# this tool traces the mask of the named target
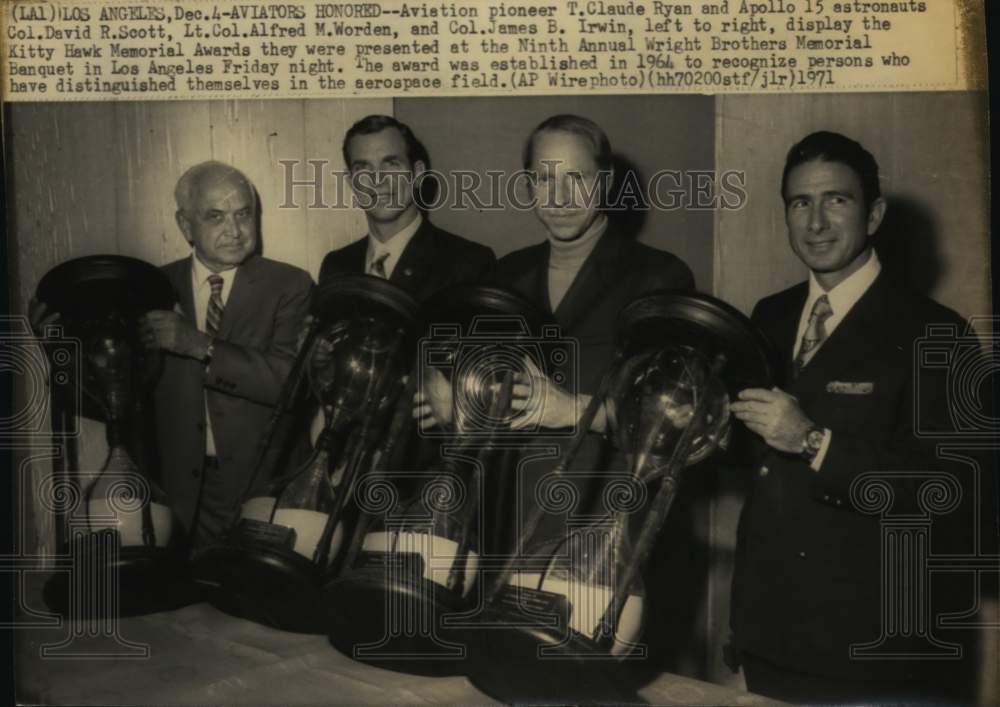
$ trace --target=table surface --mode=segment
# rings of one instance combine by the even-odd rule
[[[289,633],[230,616],[203,602],[169,612],[120,619],[116,637],[109,629],[90,622],[66,622],[46,612],[29,579],[19,604],[21,625],[16,631],[17,701],[40,704],[113,704],[244,705],[488,704],[495,702],[463,677],[434,678],[391,671],[356,662],[334,650],[324,636]],[[651,704],[688,705],[764,705],[769,701],[748,693],[671,674],[663,674],[639,690],[640,698]]]

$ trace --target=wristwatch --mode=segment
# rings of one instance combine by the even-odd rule
[[[803,439],[802,448],[800,452],[801,457],[810,463],[814,460],[820,449],[824,440],[825,432],[824,428],[814,425],[808,429]]]

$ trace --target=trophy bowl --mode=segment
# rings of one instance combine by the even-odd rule
[[[117,255],[95,255],[67,261],[49,271],[38,284],[37,299],[59,315],[65,335],[79,340],[78,360],[70,367],[80,375],[74,382],[85,394],[81,414],[104,422],[108,449],[107,461],[96,475],[73,474],[68,481],[80,486],[81,504],[59,521],[75,561],[72,572],[53,575],[43,593],[51,609],[77,616],[134,615],[176,608],[197,600],[199,595],[189,576],[186,560],[180,547],[169,501],[138,456],[139,424],[144,418],[147,395],[162,368],[162,353],[145,349],[139,338],[138,319],[151,310],[172,310],[177,298],[164,272],[144,261]],[[105,606],[83,606],[81,596],[111,597]],[[92,584],[87,595],[81,582]]]
[[[307,343],[288,379],[296,379],[304,366],[311,393],[324,410],[325,426],[308,460],[281,477],[245,491],[239,521],[218,541],[193,553],[197,581],[210,590],[211,602],[223,611],[283,630],[305,633],[327,633],[331,617],[341,611],[321,593],[341,546],[349,511],[348,498],[356,476],[365,473],[370,460],[370,446],[378,439],[402,389],[402,381],[409,372],[415,350],[418,306],[408,294],[385,279],[346,273],[331,279],[315,291],[310,309],[316,321],[311,343]]]
[[[481,488],[485,477],[499,473],[494,447],[497,437],[519,417],[509,406],[514,373],[527,372],[526,359],[539,357],[538,341],[553,321],[519,296],[498,288],[462,285],[443,290],[425,303],[422,314],[426,335],[420,344],[419,365],[438,369],[451,388],[450,424],[432,436],[453,452],[442,456],[429,472],[417,497],[399,503],[397,489],[392,488],[393,502],[371,516],[355,562],[324,588],[332,604],[351,608],[334,617],[329,638],[336,650],[360,661],[405,672],[430,675],[461,674],[466,649],[454,640],[446,621],[469,611],[478,595],[477,582],[482,551],[479,537]],[[370,492],[389,491],[372,485]]]
[[[617,338],[618,357],[581,419],[591,419],[603,402],[614,439],[630,460],[627,481],[634,488],[613,504],[610,483],[603,492],[608,513],[585,527],[569,530],[564,538],[537,544],[531,541],[543,511],[528,516],[517,547],[527,549],[523,556],[513,555],[493,586],[476,628],[462,634],[470,646],[469,680],[492,696],[506,702],[587,701],[625,702],[636,700],[629,664],[642,656],[643,593],[641,572],[672,503],[683,471],[696,464],[709,461],[725,444],[729,427],[728,398],[746,386],[769,385],[771,369],[769,348],[747,318],[726,304],[705,295],[667,291],[648,294],[626,306],[619,316]],[[557,467],[556,477],[569,468],[576,447],[569,447]],[[519,675],[516,681],[503,678],[506,673]],[[567,685],[581,688],[567,693]]]

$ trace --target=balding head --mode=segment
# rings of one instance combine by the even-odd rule
[[[190,168],[181,176],[175,187],[174,195],[178,210],[189,214],[194,200],[203,187],[209,183],[227,181],[245,186],[254,198],[256,197],[252,183],[241,171],[225,163],[217,161],[205,161]]]
[[[229,165],[214,161],[207,161],[188,169],[176,184],[175,197],[178,209],[176,215],[178,225],[201,262],[215,272],[237,267],[254,253],[257,243],[256,195],[251,183],[243,173]]]

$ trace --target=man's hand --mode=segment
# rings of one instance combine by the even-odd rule
[[[802,451],[806,434],[813,425],[812,421],[803,413],[796,398],[775,387],[770,390],[759,388],[745,389],[738,394],[738,401],[731,403],[730,408],[733,414],[751,430],[761,436],[768,445],[777,450],[789,453],[798,453]]]
[[[414,396],[413,416],[421,430],[426,430],[436,426],[450,424],[452,416],[452,384],[440,371],[434,368],[426,368],[421,382],[421,386]]]
[[[521,429],[529,427],[538,427],[550,429],[574,427],[590,399],[586,397],[573,395],[554,383],[542,373],[531,359],[526,357],[525,362],[528,372],[516,374],[512,391],[511,409],[525,412],[512,423],[512,429]]]
[[[205,357],[212,340],[208,334],[200,331],[188,323],[182,315],[173,311],[155,310],[149,312],[140,319],[140,334],[143,344],[150,349],[160,348],[184,356],[200,360]]]
[[[59,312],[49,311],[47,305],[32,297],[29,303],[29,324],[34,335],[38,338],[44,337],[46,327],[55,324],[60,318]]]

